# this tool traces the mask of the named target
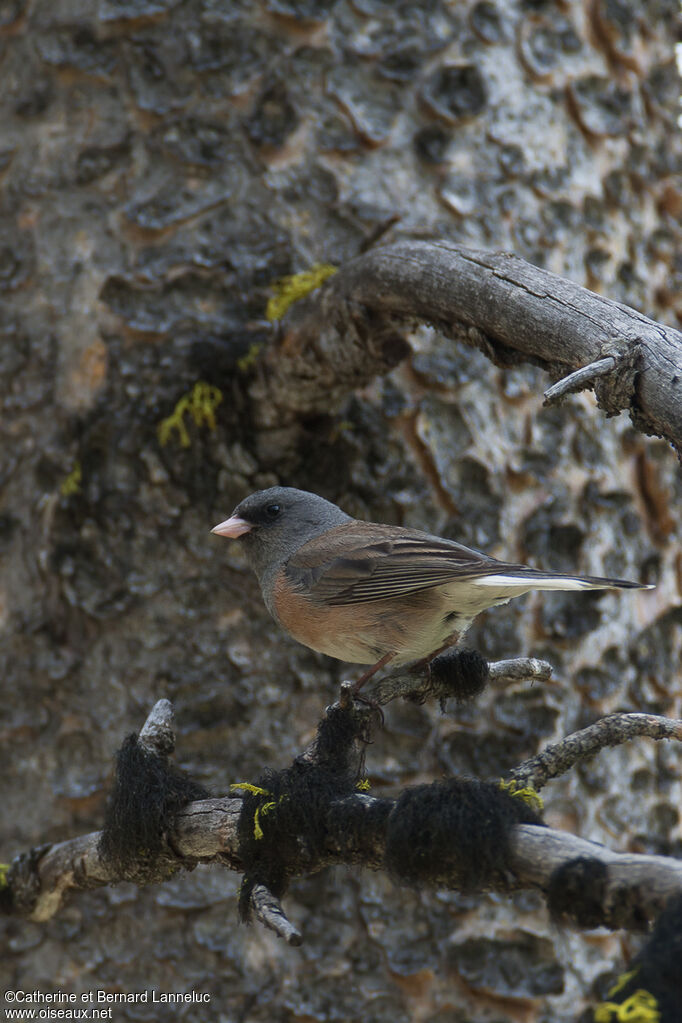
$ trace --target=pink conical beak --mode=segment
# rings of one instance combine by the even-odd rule
[[[212,533],[230,538],[235,539],[250,531],[253,527],[247,522],[238,516],[235,515],[217,525],[211,531]]]

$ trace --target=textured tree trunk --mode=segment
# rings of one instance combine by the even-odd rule
[[[378,796],[452,773],[495,778],[558,738],[615,709],[681,717],[679,671],[682,642],[679,540],[679,381],[644,364],[650,319],[662,325],[654,362],[675,349],[681,320],[678,80],[674,57],[678,4],[445,3],[170,0],[15,0],[0,6],[0,590],[2,861],[30,847],[100,830],[113,753],[161,696],[176,707],[179,761],[216,795],[290,761],[312,738],[316,722],[350,669],[285,640],[269,617],[237,545],[230,549],[208,532],[247,492],[278,482],[318,491],[352,514],[427,528],[513,561],[656,582],[653,593],[531,597],[481,617],[467,638],[489,658],[543,656],[556,668],[550,682],[520,682],[464,708],[392,703],[381,734],[367,752],[367,773]],[[286,912],[307,937],[304,956],[259,928],[236,928],[237,876],[214,865],[146,889],[127,884],[78,894],[48,923],[0,918],[6,949],[0,967],[3,990],[207,992],[202,1019],[439,1020],[469,1018],[574,1020],[594,978],[625,968],[620,936],[557,935],[538,896],[415,891],[367,870],[324,871],[291,886]],[[545,788],[550,826],[628,853],[679,855],[680,756],[676,745],[641,739],[603,753]],[[498,329],[509,307],[484,289],[477,302],[484,324],[451,307],[425,317],[406,285],[386,292],[370,274],[357,280],[358,303],[328,329],[356,329],[337,365],[324,361],[325,338],[299,332],[355,268],[375,267],[383,252],[410,252],[429,242],[446,254],[470,248],[498,281],[503,250],[568,280],[540,296],[509,290],[519,333]],[[557,377],[604,355],[607,340],[622,372],[595,385],[602,408],[631,412],[607,420],[589,393],[543,408],[542,393]],[[345,268],[275,325],[264,316],[272,282],[319,262]],[[552,337],[553,356],[531,340],[526,321],[561,303],[574,284],[594,290],[584,333],[568,313]],[[643,332],[606,318],[603,298],[632,307]],[[157,1018],[158,1008],[120,1004],[114,1018]],[[174,1018],[197,1018],[195,1005],[183,1005]]]

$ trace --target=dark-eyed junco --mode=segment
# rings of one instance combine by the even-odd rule
[[[250,561],[258,577],[267,609],[283,629],[304,645],[344,661],[373,665],[356,682],[357,690],[378,669],[390,661],[396,665],[433,657],[458,640],[478,613],[532,590],[648,589],[646,585],[615,579],[549,573],[522,565],[504,563],[458,543],[414,529],[353,519],[337,506],[312,493],[285,487],[275,487],[250,495],[239,504],[230,518],[213,528],[212,533],[231,538],[243,538]]]

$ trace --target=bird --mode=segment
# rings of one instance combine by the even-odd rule
[[[255,492],[240,502],[229,518],[212,528],[212,534],[241,541],[258,579],[266,607],[280,627],[301,644],[345,662],[371,666],[353,684],[355,693],[382,667],[429,661],[459,641],[478,613],[532,590],[569,591],[612,589],[652,589],[650,585],[617,579],[546,572],[521,564],[506,563],[457,542],[413,528],[356,519],[319,495],[294,488],[278,486]]]

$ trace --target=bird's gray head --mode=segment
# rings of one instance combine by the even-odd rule
[[[265,575],[274,574],[303,544],[333,527],[348,522],[352,518],[335,505],[312,493],[285,487],[273,487],[252,494],[239,503],[229,519],[215,527],[211,532],[231,538],[243,538],[253,567],[263,585]]]

